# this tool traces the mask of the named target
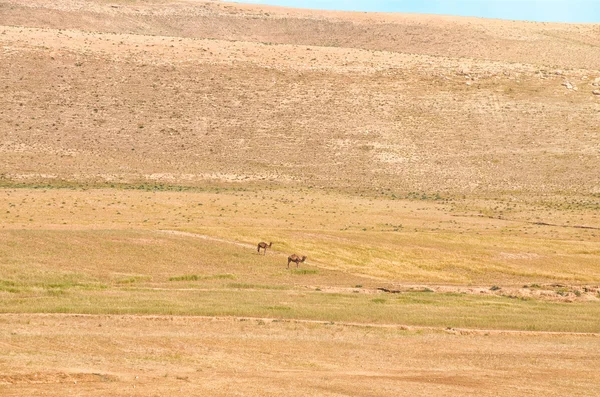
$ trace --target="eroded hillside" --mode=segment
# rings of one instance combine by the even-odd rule
[[[82,182],[123,182],[158,181],[173,184],[200,185],[208,181],[243,182],[261,181],[355,189],[388,189],[399,192],[493,193],[518,192],[541,194],[552,192],[599,193],[600,180],[600,96],[592,92],[600,89],[600,25],[546,24],[428,16],[323,12],[200,1],[37,1],[5,0],[0,2],[0,152],[2,178],[8,182],[63,180]]]

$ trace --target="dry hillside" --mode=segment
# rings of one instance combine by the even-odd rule
[[[288,185],[298,184],[356,189],[384,188],[406,193],[411,191],[475,194],[576,192],[582,194],[600,194],[600,96],[592,93],[600,88],[600,25],[548,24],[418,15],[324,12],[209,1],[0,0],[0,173],[5,183],[65,180],[88,183],[158,181],[171,184],[201,185],[209,181],[272,181]]]
[[[0,396],[262,396],[552,396],[587,397],[600,388],[600,172],[600,25],[547,24],[417,15],[325,12],[196,0],[0,0]],[[308,256],[305,262],[286,268],[290,254]],[[259,241],[271,242],[268,252],[256,252]]]

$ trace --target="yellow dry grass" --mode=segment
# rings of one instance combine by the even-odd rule
[[[0,199],[8,212],[3,215],[0,250],[4,312],[124,313],[251,316],[476,328],[597,332],[597,288],[591,286],[600,279],[595,261],[597,245],[594,229],[562,228],[557,238],[553,227],[536,225],[537,234],[531,232],[529,223],[474,217],[465,209],[469,200],[402,200],[376,196],[353,196],[346,193],[312,190],[298,192],[285,189],[220,188],[204,191],[149,191],[133,189],[3,189]],[[286,269],[288,255],[294,252],[309,258],[298,271]],[[529,283],[546,291],[535,296],[509,288]],[[256,245],[260,239],[274,243],[266,255],[258,255]],[[520,217],[533,216],[540,210],[533,204],[520,209]],[[432,291],[437,284],[471,287],[466,289]],[[382,294],[377,288],[406,288],[400,295]],[[407,288],[415,283],[425,284],[420,290]],[[488,292],[492,286],[501,287],[495,295]],[[462,215],[452,216],[458,207]]]
[[[166,248],[155,242],[158,237],[139,237],[138,250],[118,249],[119,237],[109,230],[117,229],[151,231],[184,231],[247,246],[248,252],[256,251],[255,244],[263,240],[275,243],[270,253],[307,255],[311,264],[323,268],[391,282],[417,282],[463,284],[495,284],[514,285],[526,283],[565,282],[577,284],[598,283],[600,276],[597,266],[599,233],[595,207],[559,210],[547,217],[545,207],[535,203],[521,202],[507,214],[481,218],[483,202],[465,199],[440,200],[398,199],[382,196],[357,196],[331,191],[241,188],[215,188],[211,190],[182,192],[111,189],[74,190],[70,189],[3,189],[0,199],[7,211],[1,215],[3,230],[23,230],[17,247],[35,235],[24,230],[41,230],[36,234],[43,236],[43,230],[98,230],[97,242],[78,243],[75,237],[63,237],[65,250],[81,249],[81,255],[97,255],[102,269],[111,269],[105,253],[110,247],[117,252],[111,260],[117,262],[121,256],[126,263],[134,263],[136,255],[142,263],[159,257]],[[66,253],[40,250],[40,245],[32,242],[32,249],[18,250],[12,254],[29,255],[36,251],[48,258],[69,257]],[[504,213],[491,207],[506,204],[501,200],[485,202],[490,212]],[[210,257],[223,253],[222,263],[230,262],[226,253],[219,248]],[[181,238],[166,234],[160,237],[164,242]],[[187,236],[186,245],[196,244],[193,236]],[[540,220],[553,222],[555,226],[537,224]],[[133,273],[144,268],[134,266]],[[581,224],[591,228],[582,230]],[[60,247],[60,239],[53,242]]]
[[[599,354],[600,208],[598,96],[591,93],[600,83],[598,25],[542,24],[428,16],[322,12],[193,0],[129,1],[0,0],[0,392],[1,396],[76,395],[398,395],[502,395],[587,396],[600,385],[594,371]],[[309,256],[299,269],[285,269],[289,253]],[[265,256],[256,254],[258,241],[274,242]]]

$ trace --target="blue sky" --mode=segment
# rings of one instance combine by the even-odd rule
[[[600,0],[345,0],[236,0],[240,2],[277,5],[293,7],[335,10],[423,13],[430,14],[473,16],[491,18],[553,22],[593,22],[600,23]]]

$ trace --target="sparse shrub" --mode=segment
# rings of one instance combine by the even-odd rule
[[[287,311],[291,310],[291,307],[285,306],[268,306],[267,309],[272,310],[283,311]]]
[[[386,299],[380,298],[376,298],[371,300],[372,302],[378,304],[382,304],[386,302]]]
[[[226,285],[228,288],[245,289],[256,289],[277,290],[283,290],[288,288],[284,286],[270,285],[259,285],[255,284],[239,283],[231,283]]]
[[[318,274],[318,270],[312,269],[292,269],[291,272],[293,274],[305,275],[308,274]]]
[[[138,281],[149,280],[152,278],[149,276],[131,276],[133,277],[125,278],[126,279],[117,280],[116,284],[131,284],[136,282]]]
[[[495,285],[491,287],[490,290],[493,291],[499,290],[502,288],[500,287]]]
[[[181,276],[171,277],[170,276],[169,281],[196,281],[200,279],[201,277],[197,275],[185,275]]]
[[[169,281],[196,281],[200,280],[219,279],[236,279],[235,275],[231,274],[217,274],[215,275],[187,275],[171,277],[170,276]]]
[[[528,286],[526,285],[525,284],[524,288],[538,288],[538,289],[542,287],[538,284],[532,284]]]
[[[235,279],[236,277],[235,275],[231,274],[216,274],[218,275],[209,276],[205,278],[212,279]]]

